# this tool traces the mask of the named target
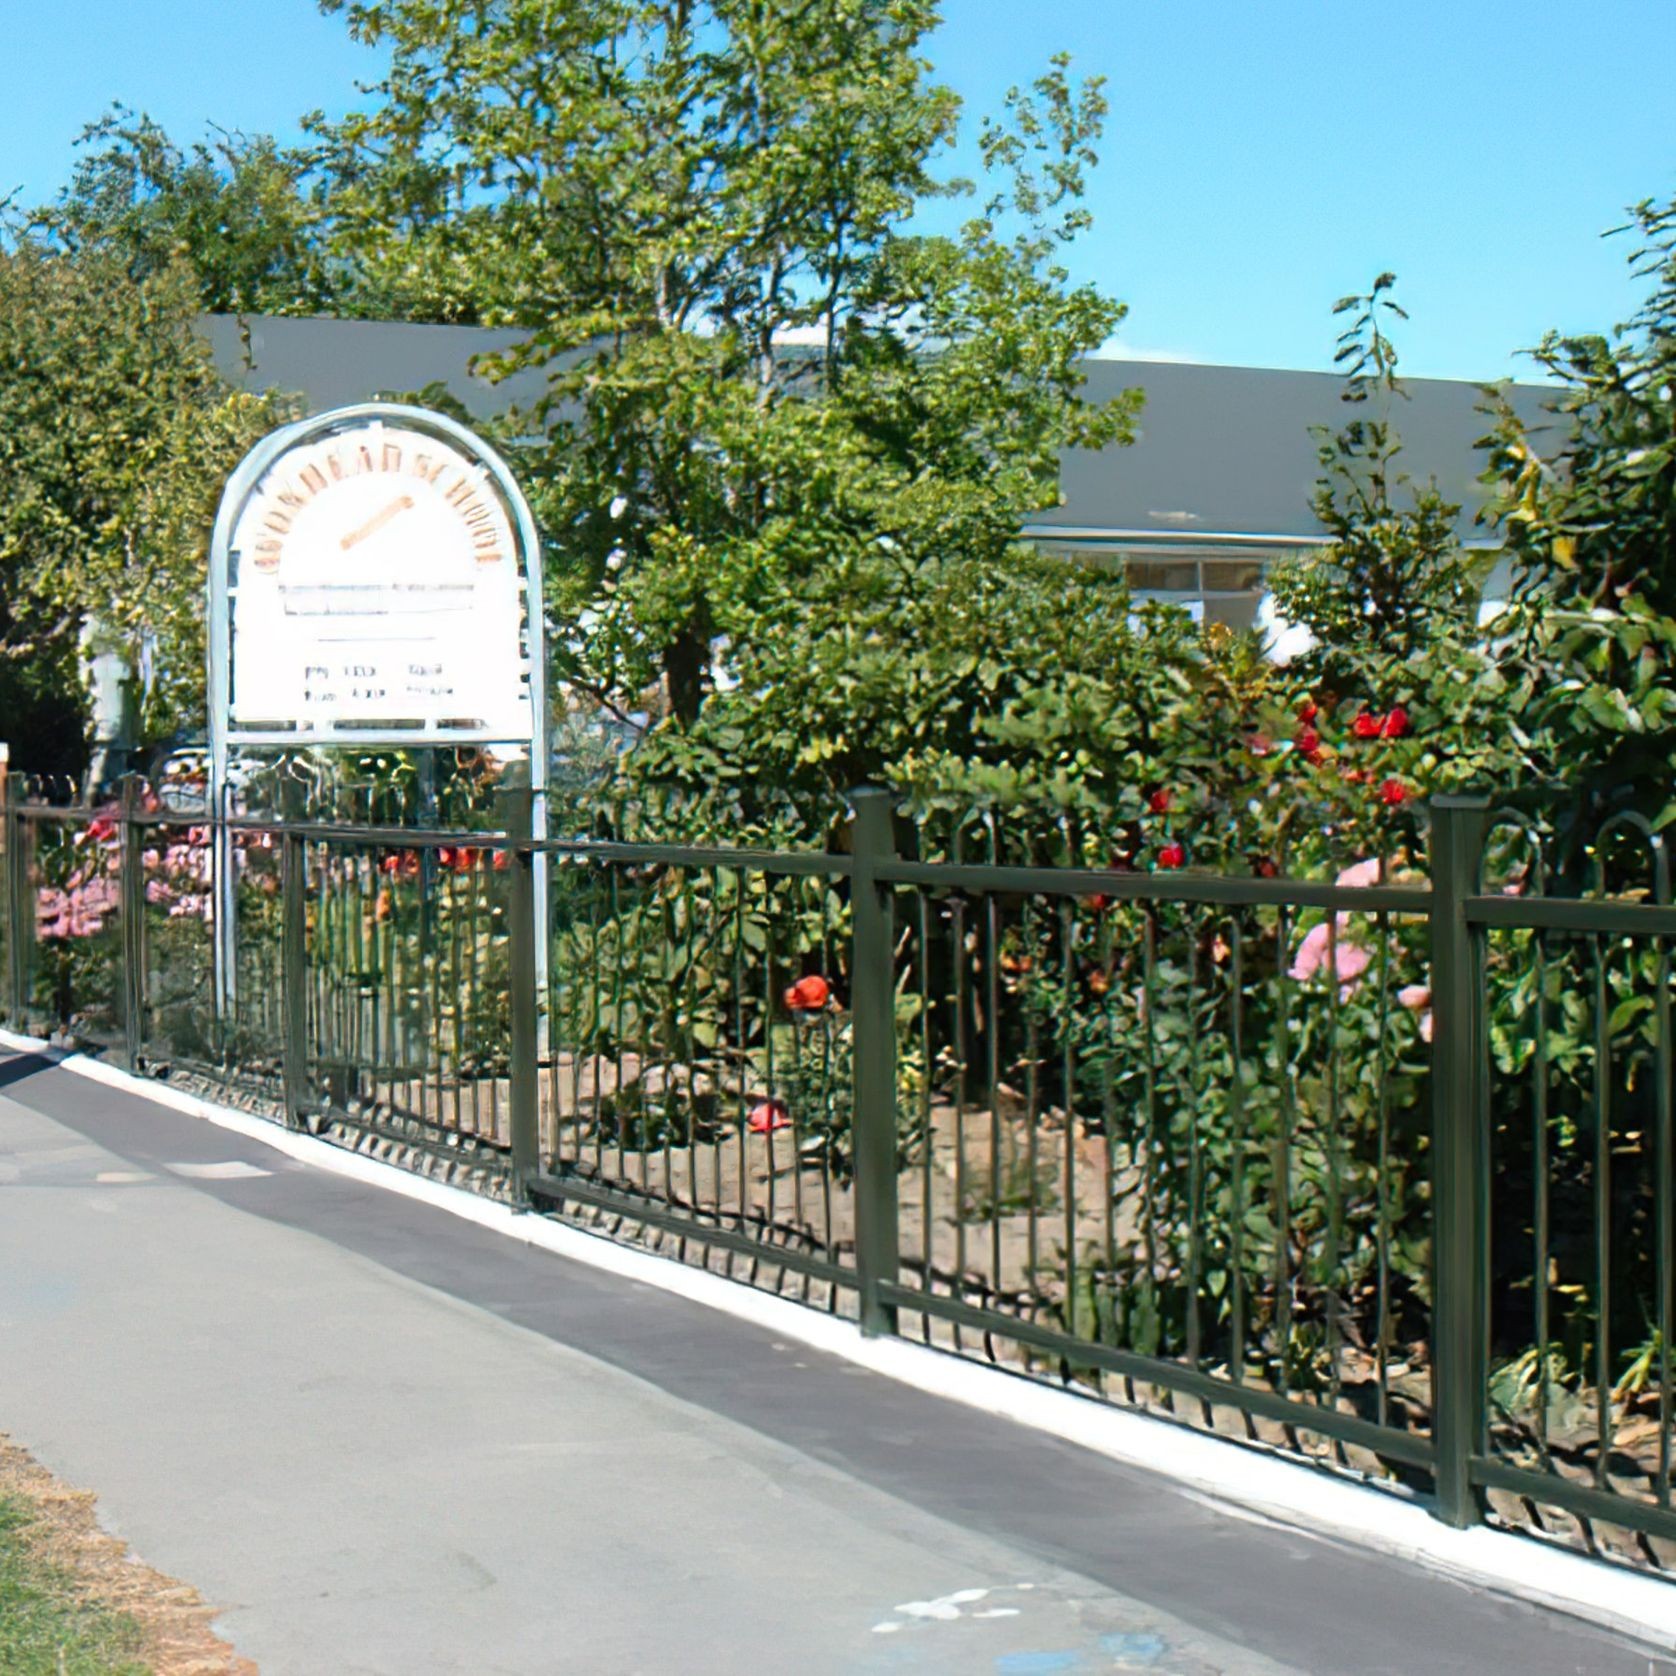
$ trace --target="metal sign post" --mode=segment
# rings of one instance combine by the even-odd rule
[[[236,857],[227,827],[236,747],[520,747],[528,751],[534,837],[547,836],[548,728],[540,540],[530,510],[506,462],[469,429],[442,415],[402,404],[375,402],[347,407],[282,428],[258,443],[234,471],[221,500],[210,552],[208,615],[209,808],[212,816],[217,1015],[228,1017],[236,992]],[[547,857],[535,857],[536,912],[547,913]],[[539,992],[545,995],[547,936],[536,935]]]

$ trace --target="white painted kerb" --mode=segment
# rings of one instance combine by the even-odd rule
[[[1676,1586],[1532,1540],[1482,1527],[1461,1531],[1443,1525],[1417,1504],[1172,1423],[1107,1405],[900,1339],[864,1338],[855,1324],[727,1279],[429,1179],[77,1054],[61,1054],[47,1043],[0,1030],[0,1046],[56,1056],[62,1068],[223,1127],[304,1163],[397,1193],[557,1255],[690,1299],[927,1392],[1048,1433],[1113,1459],[1161,1475],[1228,1512],[1262,1517],[1308,1535],[1338,1539],[1670,1648],[1676,1648]]]

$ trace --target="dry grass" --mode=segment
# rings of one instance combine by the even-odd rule
[[[129,1553],[125,1545],[99,1527],[93,1494],[63,1485],[0,1433],[0,1501],[23,1505],[32,1517],[12,1534],[31,1570],[45,1588],[65,1596],[73,1612],[89,1609],[103,1617],[129,1620],[134,1632],[123,1636],[134,1663],[106,1664],[105,1668],[129,1670],[137,1665],[155,1676],[256,1676],[256,1665],[238,1656],[210,1627],[215,1612],[192,1587],[162,1575]]]

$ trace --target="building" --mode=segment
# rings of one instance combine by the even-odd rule
[[[1205,619],[1247,628],[1261,619],[1265,565],[1279,555],[1310,549],[1322,539],[1310,502],[1318,471],[1313,427],[1339,428],[1351,414],[1341,402],[1342,380],[1332,374],[1114,359],[1087,362],[1089,394],[1097,399],[1139,384],[1147,399],[1133,446],[1069,455],[1063,464],[1063,505],[1027,530],[1049,550],[1124,569],[1138,595],[1181,603]],[[248,389],[279,387],[301,393],[315,411],[441,383],[476,417],[535,400],[543,389],[543,373],[526,369],[498,385],[471,370],[473,358],[518,343],[525,333],[504,329],[311,319],[209,317],[203,324],[225,376]],[[1393,417],[1404,443],[1400,464],[1417,483],[1433,479],[1445,497],[1461,505],[1460,535],[1467,546],[1496,546],[1495,535],[1477,521],[1485,494],[1476,479],[1483,462],[1475,446],[1489,427],[1482,388],[1464,381],[1405,380],[1408,397]],[[1540,425],[1549,389],[1518,384],[1508,394],[1527,424]]]

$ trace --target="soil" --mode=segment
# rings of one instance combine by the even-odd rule
[[[16,1497],[31,1506],[38,1516],[24,1534],[53,1566],[73,1577],[91,1600],[131,1618],[139,1627],[144,1640],[138,1655],[156,1676],[257,1676],[257,1665],[237,1655],[210,1627],[216,1611],[194,1589],[151,1568],[98,1525],[95,1495],[63,1485],[0,1432],[0,1497]]]

